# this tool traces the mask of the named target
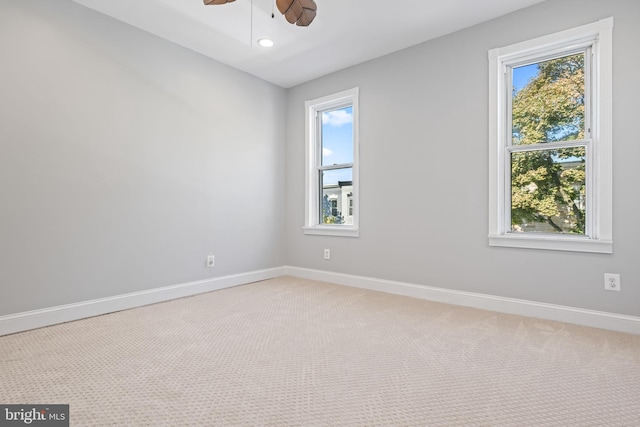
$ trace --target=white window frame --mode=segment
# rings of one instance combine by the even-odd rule
[[[605,253],[613,253],[612,228],[612,46],[613,17],[597,22],[546,36],[489,51],[489,246]],[[594,60],[584,59],[592,65],[592,80],[586,82],[586,91],[591,103],[591,117],[586,118],[591,131],[581,143],[587,149],[586,172],[587,225],[584,235],[523,233],[511,232],[510,204],[511,194],[510,159],[511,130],[510,126],[511,74],[506,72],[510,67],[535,62],[546,57],[556,57],[565,52],[573,52],[588,45]],[[554,148],[549,143],[541,148]]]
[[[306,158],[305,191],[305,218],[304,233],[316,235],[355,237],[359,236],[358,220],[359,208],[359,110],[358,102],[359,95],[359,87],[305,102],[306,118],[305,122],[306,146],[305,154]],[[353,224],[321,224],[320,219],[320,200],[321,192],[319,178],[322,158],[320,137],[321,133],[321,112],[342,108],[352,106],[353,151],[352,178],[353,208]]]

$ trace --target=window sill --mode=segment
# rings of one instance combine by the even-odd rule
[[[357,227],[348,226],[340,225],[319,225],[317,226],[309,226],[303,227],[304,234],[311,235],[337,236],[346,237],[359,237],[359,231]]]
[[[600,253],[613,254],[613,244],[611,240],[598,240],[582,237],[543,235],[525,235],[515,234],[497,235],[489,235],[489,246],[536,249],[581,252]]]

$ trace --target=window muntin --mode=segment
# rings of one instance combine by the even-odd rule
[[[304,229],[306,234],[316,234],[350,236],[358,236],[358,88],[306,102],[307,129],[306,194],[305,225]]]
[[[490,51],[490,89],[489,132],[490,140],[489,245],[498,246],[608,253],[612,253],[612,39],[613,17],[591,24]]]

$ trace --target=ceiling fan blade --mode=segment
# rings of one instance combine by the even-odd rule
[[[296,25],[301,26],[308,26],[314,19],[316,15],[316,11],[311,9],[303,9],[303,12],[300,17],[296,23]]]
[[[317,11],[317,6],[314,0],[297,0],[301,5],[304,9],[309,9],[315,11]]]
[[[207,5],[217,5],[229,3],[234,1],[236,0],[203,0],[204,4]]]
[[[295,0],[276,0],[276,4],[279,11],[284,15],[286,19],[289,23],[293,24],[297,21],[299,14],[302,10],[300,4]]]
[[[286,12],[291,6],[294,2],[294,0],[276,0],[276,5],[281,14],[285,14]]]
[[[296,24],[299,26],[307,26],[312,22],[316,15],[317,6],[314,0],[276,0],[276,4],[279,10],[285,17],[288,22],[292,24]]]

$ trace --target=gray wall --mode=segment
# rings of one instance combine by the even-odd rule
[[[640,316],[640,239],[638,186],[640,182],[637,105],[640,94],[638,42],[640,38],[640,3],[636,0],[550,0],[531,8],[341,71],[294,88],[288,92],[287,141],[287,260],[290,265],[570,306]],[[488,50],[596,21],[614,15],[614,255],[609,255],[488,247],[488,224]],[[304,205],[304,101],[356,86],[360,88],[361,231],[359,239],[303,235]],[[621,273],[621,293],[603,291],[604,272]],[[322,248],[331,248],[333,259],[324,262]]]
[[[284,195],[284,130],[286,91],[66,0],[0,0],[0,315],[93,299],[229,274],[285,265],[283,205]],[[206,254],[216,254],[216,268],[204,268]]]
[[[0,315],[53,306],[285,264],[640,316],[640,232],[637,222],[640,147],[637,143],[637,101],[640,97],[640,57],[635,53],[640,35],[640,3],[635,0],[553,0],[498,19],[310,82],[286,91],[65,0],[0,0]],[[599,20],[614,15],[614,255],[493,248],[487,246],[487,136],[487,50]],[[361,234],[359,238],[304,236],[304,101],[356,86],[360,86],[361,130]],[[603,272],[622,273],[622,293],[603,291]],[[206,254],[216,254],[216,269],[203,268]],[[322,260],[322,248],[332,248],[332,261]]]

